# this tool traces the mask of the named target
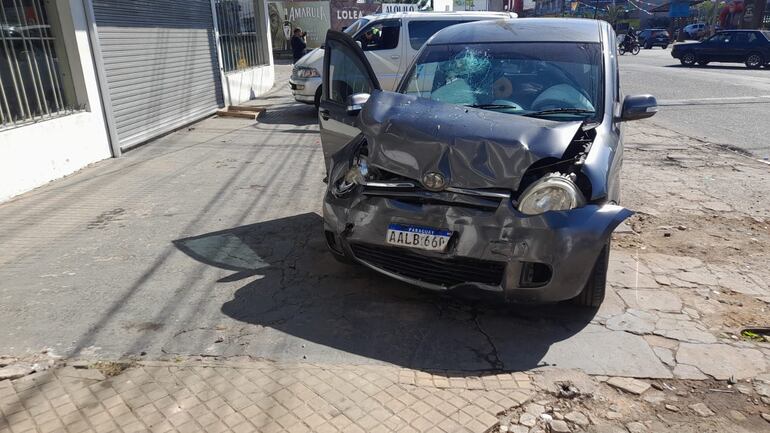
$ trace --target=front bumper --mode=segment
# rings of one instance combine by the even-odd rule
[[[536,216],[527,216],[518,212],[509,200],[503,198],[497,208],[485,209],[449,204],[429,204],[405,201],[397,197],[374,196],[353,192],[352,197],[338,198],[328,192],[324,204],[324,222],[327,240],[331,248],[379,272],[412,284],[434,290],[450,290],[472,288],[498,294],[510,302],[554,302],[573,298],[583,290],[598,257],[617,225],[633,212],[615,205],[589,205],[568,211],[552,212]],[[445,229],[455,232],[445,253],[437,253],[393,247],[385,243],[387,228],[390,223]],[[457,282],[458,270],[467,269],[473,276],[472,268],[494,271],[496,264],[503,268],[499,284],[474,281]],[[444,274],[453,276],[451,283],[436,282]],[[529,278],[535,268],[540,280],[533,283]],[[420,266],[430,271],[430,278],[422,278]]]
[[[298,102],[309,103],[314,103],[316,92],[321,85],[322,81],[320,77],[308,78],[299,78],[292,76],[289,81],[293,96]]]

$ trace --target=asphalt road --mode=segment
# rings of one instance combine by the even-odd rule
[[[678,60],[671,57],[669,49],[654,48],[650,50],[642,50],[638,56],[627,54],[620,58],[622,87],[625,94],[651,93],[659,99],[660,111],[651,121],[656,124],[686,135],[712,142],[742,149],[760,158],[770,158],[770,117],[768,113],[770,106],[770,69],[750,70],[741,64],[712,63],[705,67],[687,68],[680,65]]]

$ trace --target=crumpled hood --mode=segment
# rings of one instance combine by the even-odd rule
[[[368,142],[368,158],[371,165],[410,179],[420,180],[426,172],[441,172],[449,181],[449,186],[461,188],[500,188],[516,190],[527,168],[538,160],[548,157],[560,158],[580,127],[582,122],[558,122],[459,106],[392,92],[374,91],[361,113],[361,129]]]

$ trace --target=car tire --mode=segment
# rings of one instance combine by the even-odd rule
[[[664,45],[663,44],[662,49],[664,49],[664,50],[668,48],[668,47],[667,43],[666,45]]]
[[[750,53],[747,57],[745,61],[746,67],[750,69],[757,69],[761,67],[761,66],[765,64],[765,60],[760,53]]]
[[[645,44],[644,47],[646,49],[652,49],[653,47],[653,45],[651,44]]]
[[[598,308],[602,303],[605,297],[609,259],[610,244],[609,241],[601,251],[595,263],[588,280],[580,294],[572,299],[573,303],[583,307]]]
[[[690,52],[686,52],[681,55],[680,59],[680,63],[685,66],[690,67],[694,66],[696,63],[697,59],[694,53]]]
[[[701,60],[696,63],[700,66],[707,66],[710,62],[705,60]]]
[[[322,94],[322,88],[323,87],[319,86],[315,93],[314,98],[314,105],[317,111],[320,107],[320,102]]]

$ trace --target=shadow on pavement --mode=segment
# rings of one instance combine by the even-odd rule
[[[722,65],[724,64],[717,65],[711,64],[703,66],[704,65],[698,65],[689,67],[679,64],[675,64],[667,65],[664,67],[673,68],[689,69],[724,70],[753,70],[737,63],[733,65]],[[766,66],[765,69],[769,69]]]
[[[287,125],[304,126],[315,125],[318,123],[317,112],[314,106],[300,103],[295,103],[293,100],[290,105],[276,105],[269,107],[267,111],[259,116],[257,125]],[[306,129],[288,130],[307,133]]]
[[[383,277],[361,266],[350,266],[337,263],[325,249],[322,218],[313,212],[245,226],[174,241],[176,247],[198,261],[235,272],[219,282],[253,279],[236,291],[233,299],[222,305],[222,312],[239,321],[288,333],[287,341],[259,340],[244,354],[272,359],[276,356],[303,357],[300,352],[292,353],[307,342],[319,345],[318,350],[336,349],[356,356],[421,370],[448,370],[449,374],[462,375],[472,372],[525,370],[544,365],[542,360],[552,344],[570,337],[586,327],[595,313],[563,304],[540,306],[509,306],[496,302],[429,292]],[[298,339],[304,344],[293,344],[291,339]]]

